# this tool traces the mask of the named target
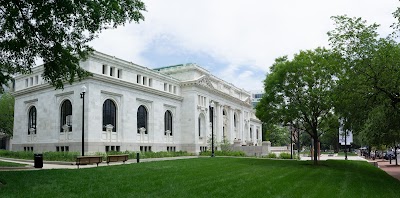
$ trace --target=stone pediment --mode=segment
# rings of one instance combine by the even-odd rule
[[[250,104],[251,104],[251,101],[249,97],[246,97],[244,101],[245,103]]]
[[[196,84],[203,86],[210,89],[214,89],[214,87],[211,82],[208,76],[202,76],[204,77],[200,77],[197,81]]]

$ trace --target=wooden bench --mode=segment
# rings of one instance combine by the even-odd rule
[[[130,155],[126,154],[123,154],[121,155],[108,155],[107,158],[107,164],[108,166],[109,162],[114,162],[123,161],[123,163],[128,160],[128,156]]]
[[[96,163],[98,168],[98,164],[102,162],[103,161],[103,157],[101,156],[78,156],[76,159],[76,164],[78,167],[79,170],[79,165],[84,165]]]

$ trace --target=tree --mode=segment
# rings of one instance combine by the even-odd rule
[[[343,61],[341,73],[338,74],[339,79],[336,91],[338,97],[335,106],[335,111],[347,120],[346,125],[351,126],[355,134],[363,136],[358,138],[364,143],[379,146],[379,144],[385,143],[387,139],[399,141],[398,133],[400,127],[397,123],[398,116],[400,109],[400,80],[398,77],[400,74],[400,47],[392,35],[390,35],[384,38],[380,38],[377,32],[378,24],[369,24],[360,18],[350,18],[346,16],[336,16],[331,18],[335,21],[336,28],[328,33],[330,44],[335,52],[341,55]]]
[[[307,133],[313,138],[314,144],[314,163],[317,164],[317,153],[319,137],[322,133],[320,126],[327,118],[333,108],[333,90],[335,86],[335,73],[339,63],[339,59],[338,55],[324,48],[318,48],[314,50],[302,51],[298,54],[295,54],[293,60],[290,60],[286,57],[281,57],[277,59],[271,68],[271,72],[267,76],[264,82],[265,92],[257,108],[256,114],[259,119],[266,123],[289,124],[295,120],[299,120]]]
[[[326,122],[322,122],[321,126],[321,130],[324,132],[321,136],[321,149],[329,149],[329,150],[333,149],[335,153],[339,153],[339,141],[338,143],[339,137],[339,123],[338,116],[333,114],[331,114],[327,116]]]
[[[290,144],[290,133],[286,127],[282,127],[274,124],[268,124],[264,125],[266,127],[265,130],[268,136],[268,140],[270,141],[272,146],[285,146]]]
[[[145,11],[145,4],[139,0],[126,0],[120,1],[116,0],[100,1],[76,0],[47,0],[41,1],[29,0],[27,1],[10,1],[1,3],[0,8],[0,52],[0,86],[7,84],[10,79],[16,74],[20,73],[24,74],[29,73],[34,65],[37,58],[43,59],[44,65],[44,69],[43,78],[48,81],[57,88],[63,88],[64,81],[71,83],[77,79],[81,80],[91,74],[79,67],[79,61],[84,60],[93,49],[86,44],[95,38],[102,30],[119,26],[132,21],[138,22],[145,19],[141,12]]]
[[[14,116],[14,98],[10,93],[6,93],[0,96],[0,135],[3,134],[5,134],[7,136],[12,136],[13,132]]]

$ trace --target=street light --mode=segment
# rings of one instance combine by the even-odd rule
[[[84,107],[85,95],[86,89],[87,89],[85,85],[84,84],[81,88],[81,91],[80,96],[82,99],[82,106],[83,104],[82,111],[82,156],[84,156]]]
[[[214,118],[214,103],[215,102],[211,101],[210,108],[210,113],[211,127],[212,143],[211,141],[212,152],[211,157],[215,157],[214,150],[214,127],[213,125],[214,121],[213,116]]]

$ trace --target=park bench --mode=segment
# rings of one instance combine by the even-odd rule
[[[79,170],[79,165],[84,165],[96,163],[98,168],[98,164],[102,162],[103,161],[103,157],[101,156],[78,156],[76,159],[76,164],[78,167]]]
[[[109,162],[115,162],[122,161],[124,163],[128,160],[128,156],[130,155],[127,154],[124,154],[120,155],[109,155],[108,154],[107,159],[106,161],[108,166]]]

